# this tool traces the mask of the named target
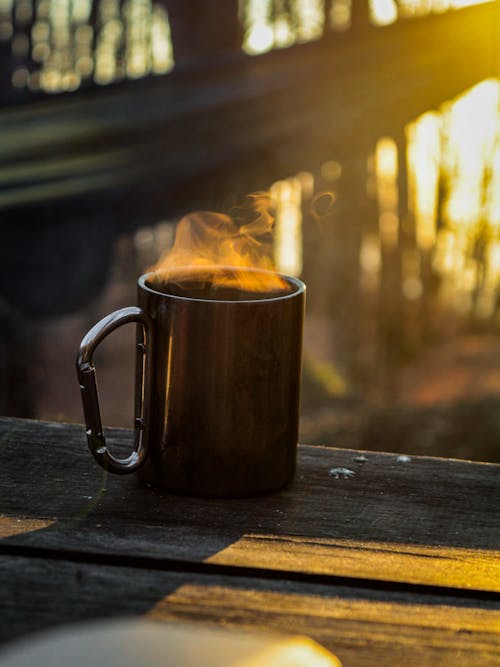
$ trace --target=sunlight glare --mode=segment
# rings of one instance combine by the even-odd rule
[[[496,0],[450,0],[450,6],[454,9],[458,9],[479,4],[482,4],[486,2],[491,2]]]
[[[500,105],[500,83],[490,78],[478,84],[445,109],[445,140],[447,149],[444,161],[445,174],[449,184],[449,196],[446,204],[445,215],[450,225],[471,228],[481,216],[484,203],[482,194],[487,164],[492,162],[498,125],[498,117],[497,112]]]
[[[273,48],[275,39],[273,27],[270,21],[271,0],[252,0],[243,4],[243,21],[245,29],[245,35],[243,45],[244,51],[252,55],[256,55],[267,52]]]
[[[394,0],[369,0],[370,17],[373,24],[379,26],[385,26],[394,23],[398,17],[398,9]]]
[[[297,177],[275,182],[270,189],[271,198],[275,212],[274,235],[274,256],[276,268],[281,272],[294,276],[300,276],[302,269],[302,204],[303,194],[301,180]]]
[[[323,0],[295,0],[295,12],[297,23],[297,34],[299,42],[305,42],[317,39],[322,36],[324,25],[324,13]]]
[[[297,43],[307,42],[318,39],[322,36],[324,28],[324,0],[294,0],[290,3],[277,5],[270,0],[249,0],[240,4],[245,34],[243,45],[243,50],[250,55],[256,55],[265,53],[275,48],[285,48]]]
[[[173,68],[174,62],[169,22],[166,10],[159,5],[153,5],[152,21],[152,47],[153,71],[158,74],[166,73]]]
[[[398,168],[397,146],[392,138],[384,137],[377,142],[375,156],[376,187],[379,212],[379,231],[382,244],[390,248],[395,248],[398,242],[399,230],[398,207],[398,186],[397,182]]]
[[[284,48],[294,43],[294,34],[289,18],[285,13],[277,17],[274,26],[274,41],[277,47]]]
[[[440,134],[441,126],[438,114],[434,113],[426,113],[407,127],[407,145],[409,192],[409,206],[414,216],[418,246],[427,251],[434,246],[436,238],[436,225],[440,168]]]
[[[247,36],[244,43],[245,49],[249,54],[261,54],[271,50],[274,45],[274,32],[270,24],[261,23],[253,26]]]
[[[488,207],[488,218],[492,227],[495,228],[497,234],[500,234],[500,120],[497,138],[497,147],[494,154],[492,162],[491,180],[490,183],[491,186],[490,199]]]

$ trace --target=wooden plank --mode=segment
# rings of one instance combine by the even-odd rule
[[[297,478],[290,487],[279,493],[253,499],[211,500],[176,497],[140,487],[134,477],[109,476],[94,463],[86,449],[84,432],[81,426],[1,418],[0,423],[0,442],[3,464],[0,473],[0,537],[0,548],[34,548],[102,554],[119,558],[141,558],[167,564],[169,560],[204,564],[205,568],[224,566],[268,569],[305,575],[323,575],[487,591],[500,591],[500,465],[424,457],[400,458],[394,454],[364,452],[365,462],[357,451],[300,446]],[[126,430],[112,430],[109,439],[112,447],[121,447],[131,436]],[[353,477],[336,479],[330,472],[337,468],[353,470]]]
[[[292,582],[163,572],[41,559],[0,557],[2,623],[0,627],[0,641],[7,642],[22,637],[31,632],[78,621],[131,615],[147,617],[160,621],[181,620],[256,631],[305,634],[316,639],[339,657],[344,667],[361,667],[370,665],[447,666],[454,664],[481,666],[497,664],[500,657],[500,611],[492,605],[475,606],[466,600],[372,592],[368,590]]]
[[[495,71],[493,9],[492,3],[435,16],[399,22],[385,28],[367,30],[361,42],[346,34],[254,58],[240,58],[203,71],[175,73],[165,78],[128,83],[106,89],[37,102],[20,109],[0,112],[0,208],[8,209],[79,196],[90,190],[111,196],[130,189],[123,207],[124,216],[132,206],[151,207],[151,215],[166,215],[167,207],[199,205],[203,189],[199,183],[209,179],[208,191],[230,168],[245,173],[243,188],[266,187],[272,179],[290,175],[295,170],[317,167],[321,161],[355,149],[360,125],[375,137],[444,102]]]

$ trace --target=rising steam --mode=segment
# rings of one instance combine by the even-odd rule
[[[207,211],[201,211],[188,214],[179,221],[173,246],[150,271],[154,273],[153,280],[164,283],[190,279],[190,273],[195,272],[198,280],[200,275],[218,285],[223,285],[256,292],[263,292],[286,289],[286,282],[275,272],[272,257],[272,239],[271,235],[274,219],[270,212],[270,196],[265,193],[257,193],[249,196],[250,206],[240,209],[238,217]],[[264,271],[253,271],[247,269],[264,269]],[[242,219],[251,217],[248,223]]]

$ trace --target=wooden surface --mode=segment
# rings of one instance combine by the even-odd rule
[[[215,623],[230,626],[308,634],[335,652],[345,665],[500,665],[500,563],[500,466],[427,458],[398,459],[398,455],[300,446],[298,476],[287,490],[261,498],[232,500],[200,500],[163,495],[139,486],[133,477],[108,477],[93,461],[86,449],[83,426],[4,419],[0,419],[0,442],[3,464],[0,470],[0,551],[2,620],[0,638],[3,642],[24,636],[31,631],[77,620],[133,614]],[[131,435],[126,431],[113,430],[110,440],[118,451]],[[356,474],[345,480],[329,473],[333,468],[348,468]]]
[[[176,620],[212,623],[231,628],[306,634],[316,639],[340,658],[344,667],[361,667],[368,665],[448,666],[453,665],[494,665],[500,660],[499,645],[500,612],[479,604],[445,598],[376,593],[368,589],[293,582],[280,578],[268,581],[256,578],[174,572],[79,563],[38,558],[5,557],[0,557],[2,620],[0,635],[2,641],[17,639],[29,632],[71,622],[132,614],[163,620]]]

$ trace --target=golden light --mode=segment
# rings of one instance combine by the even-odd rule
[[[488,218],[490,223],[497,233],[500,232],[500,127],[497,139],[497,147],[495,150],[492,161],[490,188],[491,186],[490,199],[488,205]]]
[[[354,637],[365,645],[368,655],[372,647],[359,636],[359,627],[371,628],[370,639],[383,646],[389,641],[396,652],[415,643],[415,627],[433,633],[438,626],[444,628],[453,636],[474,633],[491,633],[496,636],[500,621],[500,612],[490,609],[472,608],[468,610],[449,604],[406,604],[400,601],[382,601],[370,599],[353,599],[345,595],[330,596],[307,593],[250,590],[237,585],[197,585],[193,583],[183,585],[167,595],[146,615],[147,619],[163,622],[185,617],[186,611],[196,609],[207,618],[215,618],[233,633],[246,623],[255,627],[255,619],[259,619],[261,628],[268,632],[272,630],[290,633],[295,628],[302,633],[301,620],[306,615],[312,628],[336,628],[339,637]],[[271,662],[271,667],[312,667],[339,664],[334,656],[326,654],[332,662],[321,662],[321,652],[317,657],[320,662],[302,661],[308,653],[294,650],[283,654],[293,662]],[[230,664],[225,667],[270,667],[266,661]],[[388,628],[378,638],[373,632],[373,627]],[[302,644],[308,646],[308,640],[302,636],[291,640]],[[390,553],[397,553],[397,545],[387,544]],[[430,558],[432,564],[440,559],[436,551],[436,558]],[[449,569],[453,570],[454,563],[445,563]],[[327,558],[332,565],[331,550]],[[376,665],[376,661],[366,663]],[[385,545],[379,544],[382,551]]]
[[[398,162],[397,147],[394,141],[388,137],[383,137],[377,143],[375,153],[375,168],[376,188],[379,211],[379,231],[382,244],[390,248],[395,248],[398,242],[399,234],[398,203],[398,186],[397,182],[398,168]]]
[[[432,0],[400,0],[398,5],[400,9],[401,16],[408,17],[412,17],[420,15],[424,15],[429,13],[433,7]]]
[[[458,9],[469,6],[495,1],[496,0],[450,0],[450,6],[454,9]]]
[[[374,292],[378,290],[380,283],[380,275],[382,263],[380,240],[380,236],[374,233],[364,234],[362,239],[359,258],[361,271],[361,287],[366,290]]]
[[[436,228],[438,193],[440,170],[440,137],[441,125],[439,116],[435,113],[426,113],[415,122],[409,125],[407,129],[407,149],[408,159],[409,201],[410,209],[415,219],[416,232],[418,246],[424,250],[428,250],[434,246],[436,239]]]
[[[491,79],[478,84],[445,109],[444,128],[447,149],[444,153],[443,165],[449,186],[449,194],[445,211],[446,218],[451,226],[473,226],[482,214],[483,181],[488,162],[492,162],[498,126],[497,116],[500,97],[500,85],[498,81]]]
[[[320,38],[323,33],[324,25],[324,4],[322,0],[295,0],[286,11],[283,6],[281,11],[274,7],[270,0],[250,0],[242,4],[242,11],[245,34],[243,45],[243,50],[250,55],[256,55],[264,53],[274,48],[284,48],[296,43],[307,42]]]
[[[255,55],[269,51],[273,48],[275,39],[273,27],[269,19],[271,6],[270,0],[254,0],[244,4],[243,20],[245,31],[245,35],[243,43],[243,50],[252,55]]]
[[[374,25],[381,26],[389,25],[395,22],[398,17],[398,11],[397,6],[394,0],[369,0],[370,18]]]
[[[442,168],[445,191],[443,206],[443,220],[445,227],[439,231],[434,262],[435,268],[446,278],[441,287],[442,297],[454,304],[457,311],[466,314],[473,306],[476,315],[486,319],[494,313],[498,286],[498,268],[495,246],[498,239],[498,228],[500,216],[500,159],[497,155],[500,149],[500,128],[498,111],[500,104],[500,81],[489,79],[478,84],[444,108],[442,138]]]
[[[71,13],[72,21],[76,23],[84,23],[89,19],[90,15],[91,7],[91,3],[87,0],[73,0],[71,8]]]
[[[494,0],[401,0],[397,3],[393,0],[369,0],[370,6],[370,17],[373,24],[379,26],[389,25],[395,22],[399,17],[414,17],[427,15],[430,13],[441,13],[451,9],[455,10],[474,5],[492,1]]]
[[[322,35],[324,27],[324,13],[323,6],[324,2],[321,0],[295,0],[295,13],[297,24],[297,41],[302,42],[318,39]]]
[[[303,193],[302,184],[299,178],[289,178],[289,179],[276,182],[270,189],[271,199],[275,215],[274,232],[274,256],[276,268],[280,271],[289,275],[300,276],[302,269],[302,207]]]
[[[292,639],[281,641],[259,652],[252,656],[231,663],[228,667],[341,667],[340,661],[334,656],[318,644],[307,637],[297,637]]]
[[[335,0],[332,4],[332,6],[329,19],[331,27],[335,30],[339,31],[348,29],[351,22],[351,0]]]
[[[286,14],[282,14],[276,18],[274,25],[274,44],[278,47],[284,48],[294,43],[294,32],[290,23],[290,17]]]
[[[244,48],[247,53],[254,55],[264,53],[272,49],[274,45],[274,31],[270,24],[262,23],[253,26],[248,33],[244,42]]]
[[[419,299],[423,293],[423,287],[421,279],[421,273],[420,256],[417,250],[407,250],[402,253],[401,261],[402,267],[402,292],[406,299],[411,300]]]
[[[377,143],[375,157],[375,167],[377,178],[382,181],[383,180],[393,181],[397,174],[397,148],[394,140],[389,137],[383,137]]]
[[[341,177],[342,171],[342,166],[338,161],[334,160],[328,160],[321,165],[321,175],[325,181],[332,182],[332,183],[336,181]]]
[[[55,523],[56,519],[36,519],[25,517],[13,517],[4,515],[0,515],[0,539],[3,539],[17,535],[21,535],[27,533],[47,528]]]
[[[456,259],[459,254],[457,247],[455,234],[449,230],[445,229],[441,229],[437,234],[434,255],[434,266],[441,274],[450,273],[452,272],[456,265]]]
[[[317,574],[331,574],[333,568],[337,576],[366,576],[366,572],[376,572],[379,579],[429,585],[437,585],[500,592],[499,564],[500,550],[491,549],[471,549],[449,546],[447,559],[443,561],[441,547],[424,544],[409,544],[329,538],[319,538],[315,541],[313,562],[309,559],[302,536],[286,535],[247,533],[228,546],[206,558],[205,562],[227,565],[252,566],[258,553],[260,567],[292,571],[300,571],[306,559],[308,571]],[[280,519],[283,532],[289,526],[285,515]],[[332,550],[335,550],[335,560],[332,564]]]
[[[270,241],[275,220],[272,214],[273,198],[271,194],[262,192],[249,195],[247,205],[235,213],[235,217],[210,211],[198,211],[185,215],[177,224],[174,244],[149,271],[153,273],[150,280],[158,284],[191,282],[194,275],[196,280],[209,281],[214,288],[229,287],[249,292],[269,292],[288,289],[286,281],[275,270]],[[295,184],[277,187],[281,197],[278,202],[278,212],[285,224],[296,224],[295,212],[297,199],[300,195],[300,188]],[[251,269],[264,269],[259,272]]]

